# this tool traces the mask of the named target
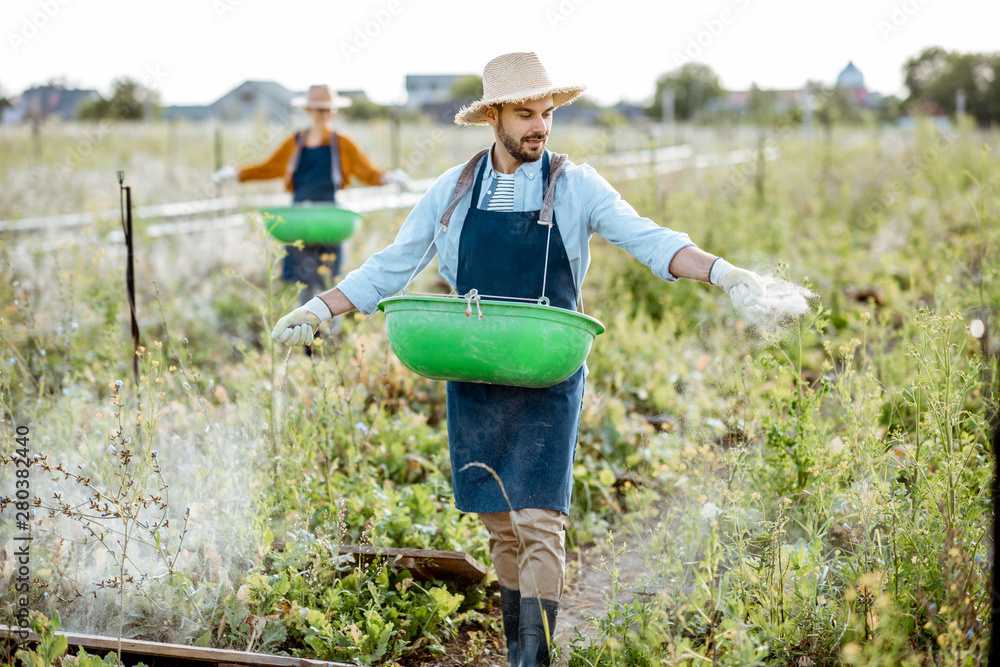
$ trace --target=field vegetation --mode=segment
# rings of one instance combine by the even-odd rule
[[[607,326],[590,355],[568,542],[575,553],[601,554],[608,585],[605,603],[588,628],[561,641],[558,658],[570,665],[975,665],[985,661],[990,628],[992,422],[997,418],[1000,176],[996,133],[924,124],[911,132],[858,126],[810,136],[797,129],[769,129],[762,146],[779,149],[778,159],[655,176],[640,164],[638,178],[610,180],[638,211],[740,265],[808,287],[817,295],[804,318],[749,323],[715,287],[688,281],[666,285],[627,255],[597,237],[583,305]],[[475,666],[501,660],[495,579],[470,587],[425,579],[381,561],[356,569],[337,547],[362,544],[464,551],[489,564],[486,534],[475,518],[453,509],[442,384],[413,375],[397,361],[387,343],[381,317],[348,317],[339,336],[324,335],[311,358],[271,342],[272,323],[295,304],[296,287],[277,281],[281,250],[254,215],[246,228],[152,238],[137,220],[138,381],[133,378],[123,251],[113,216],[81,229],[4,236],[0,249],[0,496],[2,557],[0,618],[16,624],[15,512],[30,511],[32,622],[46,641],[23,659],[45,664],[63,651],[51,628],[375,665],[436,659]],[[0,219],[118,208],[117,170],[123,169],[138,205],[224,196],[210,184],[214,141],[209,127],[118,123],[44,127],[40,140],[21,128],[0,128]],[[600,165],[608,153],[689,141],[701,152],[759,146],[755,128],[681,128],[675,136],[620,127],[557,127],[549,147]],[[479,130],[405,126],[399,156],[419,179],[462,161],[490,139]],[[286,132],[261,125],[227,129],[223,153],[230,163],[264,157]],[[371,213],[349,247],[348,268],[391,241],[407,211]],[[391,161],[387,124],[345,128],[382,165]],[[18,499],[14,480],[30,479],[29,499]],[[625,556],[641,557],[641,573],[622,569]],[[61,657],[62,664],[92,664],[83,654]],[[459,631],[466,638],[459,652],[445,648]],[[241,192],[280,192],[278,184],[263,184]],[[441,289],[429,270],[424,287]]]

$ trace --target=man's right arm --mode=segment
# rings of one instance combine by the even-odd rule
[[[436,234],[440,228],[438,224],[441,216],[449,204],[457,177],[454,169],[441,176],[421,199],[408,215],[392,244],[367,259],[362,266],[346,275],[335,288],[347,303],[334,295],[329,294],[331,311],[335,308],[356,308],[366,314],[372,314],[381,299],[394,295],[404,288],[408,282],[427,266],[438,252],[434,244]]]

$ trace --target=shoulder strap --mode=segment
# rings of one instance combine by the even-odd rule
[[[446,233],[450,218],[462,198],[467,194],[474,184],[475,179],[474,174],[475,168],[480,159],[489,152],[490,148],[486,148],[477,153],[465,166],[459,177],[453,192],[453,199],[441,218],[440,222]]]
[[[339,135],[333,130],[330,136],[331,158],[331,177],[335,191],[341,190],[344,182],[339,143]]]
[[[554,200],[556,185],[559,175],[568,158],[567,154],[553,154],[550,165],[550,169],[548,183],[539,217],[539,222],[544,224],[552,221],[552,212],[554,205]]]
[[[286,184],[291,184],[296,169],[298,165],[301,153],[303,141],[303,131],[298,131],[294,133],[295,146],[293,152],[286,167],[285,180]]]

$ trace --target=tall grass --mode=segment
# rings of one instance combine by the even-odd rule
[[[642,215],[689,233],[698,244],[737,263],[808,284],[819,296],[809,317],[765,332],[745,324],[716,288],[688,281],[665,285],[619,250],[597,238],[583,303],[609,327],[592,351],[576,464],[570,544],[598,549],[610,530],[645,558],[644,579],[611,563],[613,595],[591,632],[563,642],[562,653],[572,665],[677,664],[974,664],[988,642],[988,409],[995,404],[998,237],[996,138],[965,127],[947,136],[925,127],[911,135],[837,129],[829,145],[787,132],[763,178],[741,168],[700,170],[614,183]],[[340,338],[324,337],[312,358],[274,348],[267,335],[275,317],[295,304],[296,288],[273,281],[278,246],[255,228],[164,239],[147,238],[139,224],[138,312],[146,349],[141,386],[114,386],[130,376],[121,248],[105,242],[108,222],[78,237],[6,237],[2,247],[0,342],[2,494],[8,497],[14,424],[30,424],[49,469],[33,466],[33,492],[47,505],[55,492],[75,508],[91,494],[71,479],[47,476],[58,464],[96,479],[113,479],[125,436],[142,442],[133,455],[157,450],[170,524],[157,539],[135,515],[142,540],[168,540],[171,562],[129,538],[143,587],[107,590],[112,563],[71,517],[36,510],[33,609],[59,612],[63,628],[356,661],[389,662],[441,650],[441,641],[465,622],[496,632],[485,615],[486,588],[417,581],[412,573],[377,564],[357,570],[336,552],[347,543],[463,550],[488,562],[487,538],[476,520],[453,509],[442,385],[409,374],[390,353],[380,318],[348,317]],[[0,218],[115,207],[114,170],[125,164],[137,196],[164,201],[202,197],[212,158],[205,128],[178,126],[173,150],[166,128],[121,125],[53,187],[46,169],[81,140],[71,128],[49,134],[38,165],[29,138],[3,128],[5,191],[33,184]],[[422,176],[461,162],[485,140],[457,129],[422,147],[418,141],[434,128],[411,127],[402,152],[423,150]],[[556,129],[553,146],[578,156],[656,143],[652,133]],[[345,259],[350,267],[392,239],[404,212],[371,214]],[[387,127],[350,128],[381,164],[388,160]],[[258,158],[274,146],[253,127],[238,130]],[[739,148],[732,140],[699,130],[698,145]],[[986,336],[969,335],[973,318],[985,321]],[[236,157],[240,142],[226,141],[227,157]]]

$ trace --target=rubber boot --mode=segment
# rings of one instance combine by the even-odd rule
[[[521,598],[519,636],[519,647],[520,653],[518,667],[539,667],[548,666],[550,658],[548,644],[555,632],[555,625],[559,603],[555,601],[538,598]],[[545,625],[547,619],[548,635]]]
[[[508,655],[508,667],[518,667],[519,657],[519,636],[521,601],[520,591],[507,588],[500,585],[502,617]]]

